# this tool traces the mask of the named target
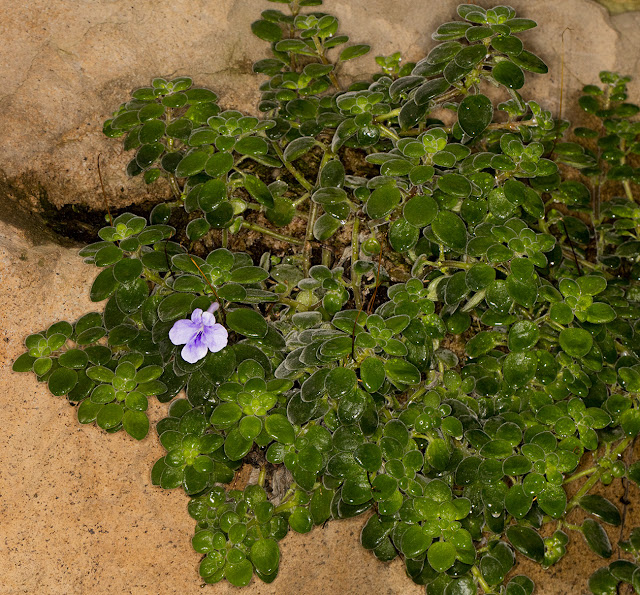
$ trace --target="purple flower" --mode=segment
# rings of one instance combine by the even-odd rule
[[[214,312],[219,308],[218,302],[214,302],[204,313],[201,308],[194,309],[190,319],[177,320],[169,332],[169,338],[174,345],[185,345],[181,352],[183,359],[188,362],[193,364],[206,356],[208,351],[217,352],[223,349],[228,344],[228,331],[220,324],[215,322]]]

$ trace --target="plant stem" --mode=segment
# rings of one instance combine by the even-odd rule
[[[301,303],[289,298],[280,295],[277,302],[288,306],[297,310],[303,311],[307,311],[308,307]]]
[[[302,241],[296,238],[282,234],[256,224],[242,220],[242,227],[264,234],[279,240],[288,242],[295,245],[303,245]]]
[[[317,36],[314,36],[313,39],[316,49],[318,56],[324,65],[330,64],[329,60],[326,57],[324,51],[325,51],[320,40]],[[342,89],[335,73],[335,65],[333,70],[329,73],[330,79],[336,90],[339,91]]]
[[[322,252],[321,259],[322,265],[326,266],[327,268],[331,268],[333,253],[329,250],[326,247],[322,246]]]
[[[356,214],[353,222],[351,248],[352,252],[351,259],[351,286],[353,291],[356,310],[360,310],[362,306],[362,298],[360,290],[360,277],[355,270],[355,263],[358,258],[359,252],[359,219]]]
[[[401,108],[397,108],[395,109],[390,111],[384,114],[379,115],[374,118],[374,122],[378,123],[398,116],[401,110]]]
[[[537,122],[532,119],[528,120],[525,120],[509,122],[499,123],[494,123],[487,126],[487,129],[493,130],[494,129],[499,129],[516,130],[522,126],[536,126]]]
[[[474,577],[482,589],[485,594],[491,593],[491,588],[485,580],[478,568],[475,564],[471,569]]]
[[[595,264],[588,261],[584,259],[579,257],[576,254],[576,260],[583,266],[592,270],[601,271],[601,268]],[[574,260],[574,256],[572,252],[568,249],[563,249],[563,256],[571,260]]]
[[[296,208],[300,205],[310,197],[310,192],[305,192],[304,194],[297,199],[293,201],[292,202],[293,206]]]
[[[228,245],[228,239],[229,233],[227,228],[222,229],[222,247],[227,249]]]
[[[264,484],[266,477],[266,465],[262,465],[260,468],[259,476],[257,482],[258,485],[262,487],[264,486]]]
[[[167,289],[171,289],[164,279],[155,273],[145,268],[142,275],[144,277],[148,280]]]
[[[400,140],[401,137],[393,131],[393,130],[382,124],[378,124],[378,128],[380,129],[382,136],[384,136],[391,139],[396,141]]]
[[[581,497],[585,495],[599,480],[601,476],[605,471],[605,468],[600,467],[583,485],[575,495],[571,499],[567,505],[567,512],[577,506]],[[622,440],[618,445],[611,453],[611,457],[616,457],[627,448],[632,441],[631,436]]]
[[[180,199],[182,192],[177,181],[176,177],[173,174],[168,177],[169,184],[175,197],[178,199]]]
[[[582,471],[573,475],[566,479],[563,483],[563,485],[565,485],[574,481],[580,478],[595,472],[596,470],[597,472],[598,467],[592,467],[590,468]]]
[[[626,196],[630,201],[634,202],[633,194],[629,179],[624,179],[626,180],[622,180],[622,185],[624,189]],[[620,144],[620,150],[625,154],[626,146],[625,139],[621,139]],[[620,164],[623,165],[626,163],[626,153],[620,160]]]
[[[283,152],[281,148],[275,141],[272,145],[286,168],[303,187],[308,193],[313,187],[313,185],[289,162],[285,160]]]
[[[313,229],[317,215],[318,209],[318,203],[313,202],[310,210],[305,237],[303,253],[303,264],[305,275],[308,275],[310,266],[311,254],[311,241],[313,237]]]
[[[470,269],[474,263],[466,263],[458,261],[443,260],[438,262],[434,262],[425,260],[421,263],[425,266],[428,266],[434,268],[446,268],[448,267],[462,269]]]

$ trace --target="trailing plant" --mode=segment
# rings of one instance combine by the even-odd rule
[[[106,305],[72,324],[62,321],[26,338],[27,352],[15,361],[14,371],[33,371],[52,393],[77,405],[78,421],[142,440],[149,432],[148,397],[171,405],[155,429],[166,452],[150,472],[155,486],[185,490],[196,526],[192,547],[204,555],[198,572],[204,581],[248,585],[254,573],[266,583],[276,579],[280,557],[278,543],[290,528],[303,534],[328,521],[367,514],[360,543],[383,562],[402,556],[408,576],[431,594],[497,593],[527,595],[535,588],[530,578],[510,575],[517,553],[548,567],[561,561],[570,535],[578,533],[597,554],[608,559],[614,550],[602,523],[621,527],[626,512],[591,489],[617,479],[640,481],[640,463],[631,463],[633,441],[640,431],[640,339],[638,294],[640,231],[637,106],[627,102],[626,77],[603,71],[600,86],[587,85],[580,101],[589,125],[576,128],[520,95],[526,73],[545,74],[545,63],[525,48],[517,35],[537,25],[508,7],[458,6],[459,20],[441,25],[432,36],[439,43],[418,63],[404,63],[399,53],[375,59],[381,70],[370,79],[346,85],[341,65],[370,51],[368,45],[349,45],[333,15],[301,9],[320,5],[320,0],[280,0],[290,11],[266,10],[251,29],[270,44],[272,56],[253,65],[263,77],[259,118],[220,108],[212,90],[194,87],[190,78],[159,79],[136,91],[103,126],[106,136],[124,139],[124,149],[136,152],[126,170],[150,183],[164,179],[174,196],[155,205],[147,219],[127,213],[112,218],[80,255],[100,269],[91,289],[91,299]],[[614,593],[621,580],[640,590],[640,573],[635,557],[600,568],[589,580],[593,594]],[[619,547],[635,556],[640,546],[637,528]],[[250,237],[264,254],[235,250],[238,241]],[[247,486],[237,485],[243,464],[257,470]],[[589,514],[579,526],[571,522],[578,508]],[[504,95],[500,103],[488,97],[491,87]]]

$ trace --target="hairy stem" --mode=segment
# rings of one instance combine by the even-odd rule
[[[312,248],[311,243],[313,236],[313,229],[318,212],[318,203],[313,202],[310,210],[305,237],[303,253],[303,264],[305,275],[308,275],[310,267],[311,253]]]
[[[485,594],[488,594],[492,592],[491,588],[485,580],[480,571],[475,564],[471,569],[474,577]]]
[[[282,234],[256,224],[242,220],[242,227],[264,234],[279,240],[288,242],[295,245],[303,245],[302,241],[296,238]]]
[[[357,274],[355,270],[355,264],[358,258],[359,252],[359,224],[360,222],[356,214],[354,221],[352,230],[351,251],[352,249],[351,260],[351,285],[353,292],[355,305],[356,309],[360,310],[362,306],[362,298],[360,288],[360,275]]]
[[[600,479],[601,475],[607,470],[601,466],[583,485],[575,495],[571,499],[567,505],[567,512],[571,510],[577,506],[581,497],[585,495]],[[611,457],[616,457],[627,448],[633,439],[629,437],[622,440],[615,449],[611,452]]]
[[[307,192],[312,190],[313,186],[291,163],[285,160],[283,151],[281,147],[276,143],[272,143],[273,147],[283,163],[285,167],[303,187]]]

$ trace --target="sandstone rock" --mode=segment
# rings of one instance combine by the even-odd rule
[[[167,190],[159,186],[146,187],[140,180],[127,179],[123,170],[128,159],[118,142],[102,137],[101,124],[128,97],[131,90],[158,75],[191,75],[197,84],[213,88],[220,95],[222,105],[254,112],[261,78],[252,74],[251,63],[267,54],[267,45],[250,34],[250,25],[263,9],[275,7],[267,2],[220,0],[216,2],[173,0],[141,0],[133,4],[120,0],[51,2],[34,0],[24,5],[0,0],[3,16],[0,26],[0,73],[3,83],[0,123],[4,139],[0,150],[0,201],[17,200],[36,210],[45,199],[57,206],[76,204],[104,210],[95,163],[101,153],[104,176],[111,205],[126,206]],[[591,0],[531,0],[511,2],[521,15],[536,19],[540,26],[523,37],[548,62],[551,72],[546,76],[530,76],[524,93],[557,113],[561,80],[562,35],[564,30],[564,115],[575,114],[574,102],[582,85],[596,81],[599,70],[614,69],[634,73],[637,52],[622,51],[640,21],[636,12],[612,20],[605,9]],[[341,18],[342,30],[355,42],[370,42],[374,48],[368,57],[347,65],[341,79],[363,78],[376,70],[373,56],[401,50],[407,60],[419,60],[435,43],[429,36],[440,23],[454,18],[457,0],[447,0],[439,3],[398,0],[391,6],[388,0],[326,0],[324,9]],[[637,80],[632,89],[639,96]]]

